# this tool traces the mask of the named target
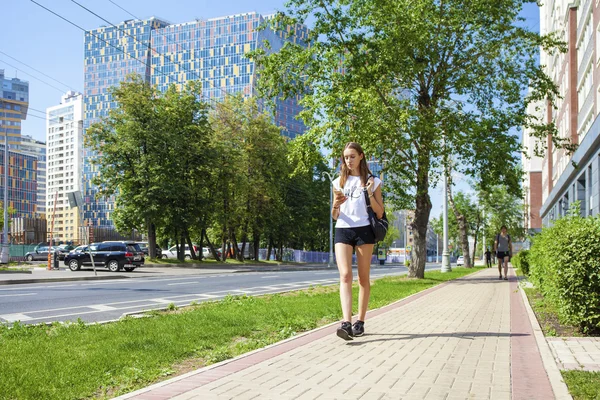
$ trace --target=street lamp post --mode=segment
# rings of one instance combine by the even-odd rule
[[[450,257],[448,250],[448,216],[447,193],[447,171],[444,165],[443,180],[443,250],[442,259],[441,272],[451,272]]]
[[[3,216],[4,220],[3,227],[2,250],[0,257],[0,264],[8,264],[9,260],[9,256],[8,229],[8,130],[6,127],[4,130],[5,141],[4,142],[4,187],[3,210]],[[4,124],[4,120],[2,123]]]
[[[439,261],[439,234],[436,233],[436,261],[434,262],[438,263]]]
[[[333,180],[333,176],[328,172],[324,171],[322,174],[327,176],[330,182],[330,221],[329,244],[329,254],[328,267],[333,269],[334,265],[333,244],[333,218],[331,214],[331,209],[333,206],[333,188],[332,184]]]

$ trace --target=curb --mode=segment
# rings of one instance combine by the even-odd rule
[[[523,279],[524,278],[518,277],[517,285],[526,309],[534,334],[535,339],[542,359],[543,364],[549,379],[556,400],[573,400],[563,379],[551,349],[543,333],[536,316],[531,307],[528,298],[520,284]]]
[[[23,270],[19,270],[16,269],[12,270],[4,270],[0,271],[0,276],[4,274],[32,274],[32,270],[31,269]]]
[[[47,278],[31,279],[9,280],[0,281],[0,285],[26,284],[38,283],[55,282],[83,281],[102,280],[127,279],[130,277],[119,275],[113,276],[98,276],[82,277],[60,278]]]

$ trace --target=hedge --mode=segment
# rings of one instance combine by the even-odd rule
[[[529,276],[530,272],[529,263],[529,250],[520,250],[516,255],[511,258],[511,262],[515,268],[519,269],[524,275]]]
[[[556,306],[560,318],[565,322],[578,326],[582,332],[589,333],[600,331],[600,219],[596,217],[584,218],[571,214],[556,221],[552,227],[544,228],[541,233],[533,237],[533,244],[528,258],[530,265],[530,279],[540,290],[547,299]]]

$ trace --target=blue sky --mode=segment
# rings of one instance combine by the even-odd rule
[[[4,69],[7,77],[17,77],[30,82],[30,111],[27,120],[23,122],[21,133],[45,141],[45,126],[44,113],[46,108],[60,103],[61,94],[70,89],[83,92],[83,32],[79,29],[45,10],[29,0],[18,0],[3,5],[0,26],[0,69]],[[177,23],[253,11],[265,14],[284,9],[285,0],[262,0],[258,1],[238,0],[211,1],[207,0],[112,0],[76,0],[81,4],[112,23],[117,23],[132,17],[113,3],[115,3],[141,19],[155,16],[173,23]],[[106,23],[69,0],[35,0],[39,3],[86,29],[94,29]],[[539,32],[539,13],[537,5],[533,3],[524,8],[522,15],[531,29]],[[438,216],[441,211],[441,189],[432,189],[431,194],[433,205],[432,216]],[[458,182],[458,189],[469,190],[465,182]],[[46,76],[29,67],[43,72]]]

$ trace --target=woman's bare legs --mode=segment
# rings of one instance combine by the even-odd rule
[[[353,247],[350,245],[342,243],[336,243],[335,246],[336,261],[340,276],[340,297],[343,316],[343,321],[351,322],[352,318],[352,283],[353,279],[352,268],[352,253]]]
[[[509,257],[507,256],[505,257],[504,258],[504,277],[507,278],[508,266]]]
[[[367,310],[370,296],[370,269],[371,261],[374,245],[372,244],[363,244],[365,245],[358,246],[356,252],[357,256],[358,270],[359,296],[358,316],[358,320],[363,321],[365,320]]]

